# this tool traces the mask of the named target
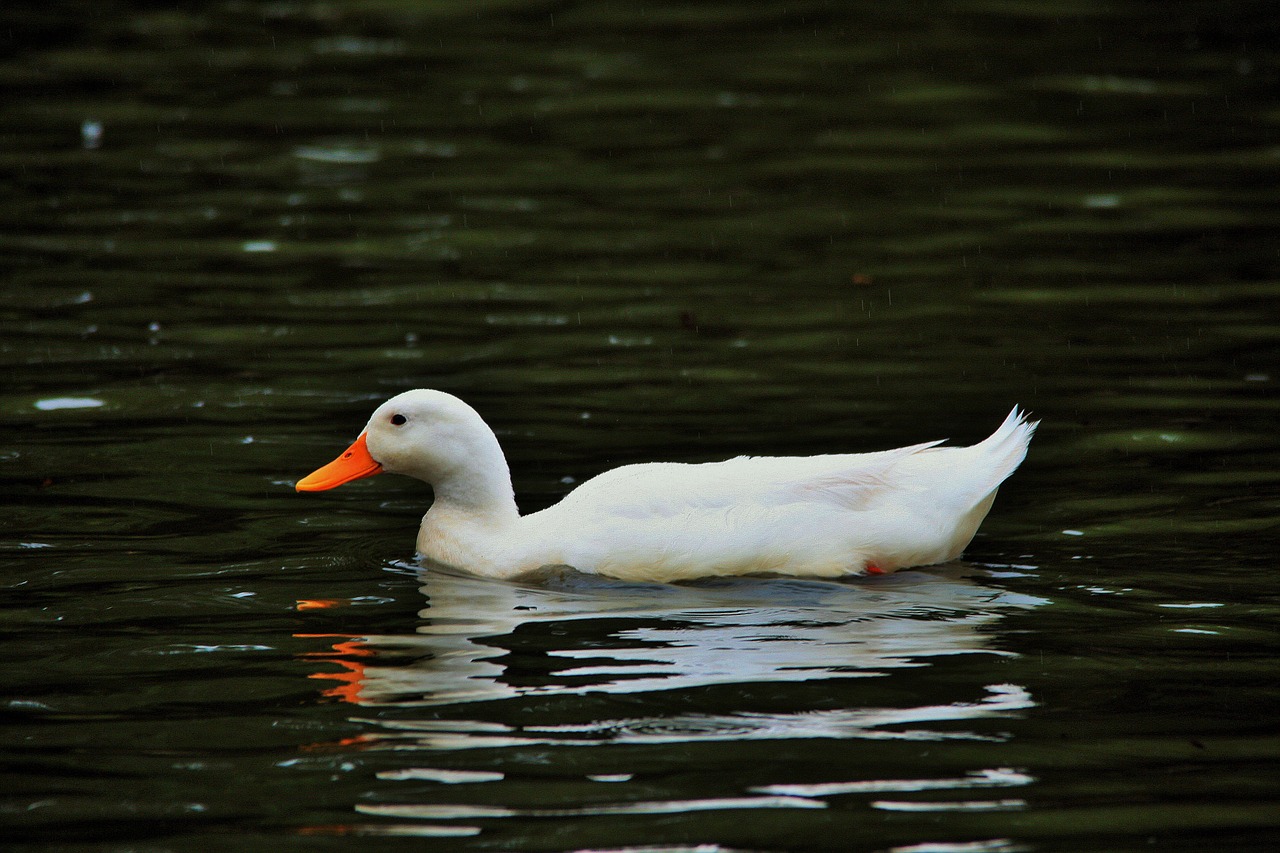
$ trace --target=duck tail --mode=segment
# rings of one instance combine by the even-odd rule
[[[989,490],[993,490],[1012,474],[1025,458],[1029,444],[1040,421],[1029,421],[1027,413],[1015,406],[1000,426],[987,438],[971,447],[989,466]]]

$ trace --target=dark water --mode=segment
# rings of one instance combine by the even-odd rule
[[[1279,838],[1277,669],[1280,357],[1280,25],[1270,3],[404,3],[8,4],[0,12],[0,217],[4,638],[0,836],[9,850],[935,851],[1261,849]],[[986,435],[1015,402],[1044,419],[1035,444],[961,564],[848,583],[743,579],[669,587],[554,574],[516,585],[412,567],[413,531],[429,495],[408,481],[383,477],[319,497],[294,495],[291,483],[344,448],[377,400],[422,385],[463,395],[500,430],[525,511],[553,503],[576,481],[626,461],[876,449],[948,436],[963,444]]]

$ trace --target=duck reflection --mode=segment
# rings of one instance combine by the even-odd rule
[[[917,744],[1004,739],[983,722],[1019,713],[1035,704],[1025,688],[982,675],[959,688],[922,675],[914,685],[839,707],[824,684],[804,698],[799,684],[912,672],[950,655],[1010,656],[995,645],[996,625],[1004,615],[1046,602],[983,584],[981,570],[957,565],[852,582],[737,577],[677,586],[625,583],[563,570],[515,582],[484,579],[432,567],[420,575],[426,603],[414,634],[329,637],[333,651],[311,657],[327,664],[312,677],[329,681],[328,697],[361,706],[362,733],[341,742],[315,745],[307,751],[378,752],[377,784],[353,808],[371,822],[312,828],[311,832],[457,839],[500,830],[515,839],[573,832],[577,821],[716,812],[826,809],[831,798],[861,798],[878,810],[1009,811],[1026,805],[1006,791],[1035,781],[1017,768],[973,765],[960,775],[939,775]],[[784,761],[771,773],[769,742],[809,743],[822,756],[834,740],[874,741],[893,751],[893,775],[882,775],[883,764],[839,764],[837,774],[824,779]],[[726,780],[722,754],[697,751],[729,742],[740,759]]]
[[[631,584],[565,570],[550,570],[517,582],[496,581],[432,567],[419,573],[427,603],[415,633],[403,635],[334,636],[333,651],[312,656],[340,666],[311,676],[337,682],[326,695],[359,705],[433,706],[495,701],[520,697],[592,693],[640,693],[717,685],[877,676],[951,655],[1008,655],[991,644],[992,626],[1008,612],[1038,606],[1043,600],[981,584],[973,567],[954,565],[922,571],[909,571],[868,581],[839,582],[767,578],[734,578],[683,585]]]

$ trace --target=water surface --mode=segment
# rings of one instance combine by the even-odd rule
[[[4,772],[0,833],[15,850],[982,851],[1261,848],[1277,837],[1277,438],[1277,25],[1268,5],[1179,3],[687,4],[234,3],[170,8],[114,2],[93,13],[0,9],[0,235],[3,482]],[[1031,451],[961,563],[845,583],[749,578],[673,586],[625,584],[563,572],[502,583],[408,562],[428,490],[388,476],[320,496],[295,495],[292,482],[341,450],[384,397],[423,385],[462,395],[498,429],[525,512],[551,504],[579,481],[617,463],[878,449],[946,437],[963,444],[985,437],[1016,402],[1044,420]]]

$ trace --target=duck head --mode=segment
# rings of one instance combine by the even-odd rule
[[[378,407],[357,439],[338,458],[298,481],[295,487],[298,492],[324,491],[352,481],[385,472],[404,474],[429,483],[439,492],[458,481],[470,482],[474,485],[493,479],[510,483],[510,475],[496,437],[477,412],[458,398],[443,392],[420,389],[399,394]]]

